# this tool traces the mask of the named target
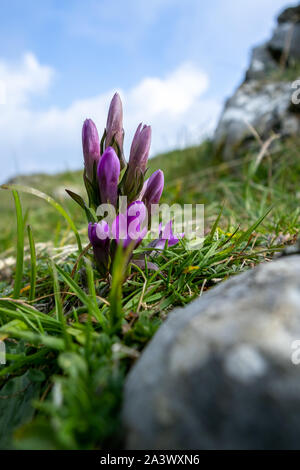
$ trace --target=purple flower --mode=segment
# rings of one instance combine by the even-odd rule
[[[151,140],[151,127],[140,124],[137,129],[131,145],[129,161],[126,173],[124,188],[124,192],[127,196],[130,202],[137,199],[142,187],[144,179],[144,175],[146,170]]]
[[[164,185],[164,173],[160,170],[158,170],[153,173],[149,179],[145,181],[144,186],[142,190],[142,200],[145,204],[147,208],[150,217],[151,211],[151,204],[158,204],[160,200],[163,191]]]
[[[108,147],[103,154],[100,160],[97,171],[99,187],[100,193],[101,203],[109,203],[116,207],[118,196],[118,186],[120,171],[120,162],[113,148],[112,147]]]
[[[173,233],[172,228],[172,220],[170,220],[165,226],[163,230],[162,227],[162,223],[159,224],[159,238],[153,242],[152,241],[151,246],[160,249],[164,249],[166,243],[167,241],[167,247],[171,247],[177,244],[179,240],[179,238],[183,238],[184,237],[184,233],[178,234],[176,237]]]
[[[92,182],[93,178],[93,172],[94,162],[97,167],[100,157],[100,145],[98,133],[96,126],[91,119],[85,119],[82,130],[82,142],[85,168],[88,179]]]
[[[129,205],[125,214],[120,213],[116,218],[112,225],[112,233],[118,244],[121,242],[125,250],[132,242],[133,249],[137,247],[139,243],[143,240],[147,232],[147,211],[145,206],[143,202],[139,201],[135,201]]]
[[[122,154],[123,152],[123,142],[124,138],[123,121],[123,114],[122,103],[119,94],[115,93],[110,104],[107,121],[106,127],[106,131],[105,148],[113,145],[115,141]]]
[[[94,256],[98,266],[101,273],[106,274],[108,269],[109,259],[109,249],[110,245],[109,232],[109,225],[104,221],[99,222],[94,224],[89,223],[88,228],[88,236],[93,248]]]
[[[136,240],[138,245],[145,236],[147,232],[147,211],[146,207],[143,202],[139,201],[135,201],[128,206],[127,211],[128,236],[129,240]]]
[[[130,151],[129,164],[129,173],[132,174],[134,173],[136,168],[139,168],[144,175],[147,167],[147,163],[150,149],[151,141],[151,127],[144,125],[143,127],[141,122],[137,129],[133,139]]]

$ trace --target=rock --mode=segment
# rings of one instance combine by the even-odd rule
[[[289,7],[287,8],[279,15],[277,20],[279,24],[287,22],[300,23],[300,5],[293,7]]]
[[[281,55],[286,48],[288,48],[288,53],[289,57],[300,61],[300,24],[295,24],[291,22],[286,22],[278,25],[274,32],[273,36],[267,44],[268,48],[272,52],[273,56],[280,60]]]
[[[300,131],[300,124],[299,113],[291,111],[291,98],[293,90],[290,82],[273,82],[267,83],[256,80],[250,80],[241,85],[234,95],[227,102],[215,133],[215,144],[222,153],[225,159],[232,159],[241,143],[247,139],[254,138],[251,126],[258,132],[262,139],[266,139],[272,131],[279,133],[283,137],[296,134]]]
[[[278,64],[273,58],[269,50],[264,45],[256,47],[252,50],[251,60],[250,61],[250,65],[246,73],[246,81],[254,79],[261,79],[265,77],[273,71],[278,70]]]
[[[300,256],[292,255],[264,264],[220,284],[186,307],[173,311],[159,330],[131,371],[126,382],[123,412],[123,419],[128,449],[299,449],[300,421],[300,366],[296,365],[300,357]]]
[[[299,105],[292,104],[292,97],[294,90],[292,84],[298,78],[296,71],[292,80],[293,73],[300,58],[300,25],[299,12],[300,6],[284,10],[278,18],[278,24],[274,31],[272,38],[267,42],[253,49],[249,67],[245,75],[245,79],[230,99],[226,103],[215,132],[214,141],[215,151],[226,160],[234,158],[238,154],[240,149],[244,150],[248,142],[255,139],[252,128],[256,130],[263,140],[267,139],[273,130],[283,137],[299,134],[300,128],[300,116]]]

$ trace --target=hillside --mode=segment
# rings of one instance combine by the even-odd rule
[[[236,160],[225,162],[218,160],[214,155],[212,143],[208,141],[199,146],[171,152],[157,156],[149,160],[149,176],[157,167],[165,172],[165,189],[162,201],[170,203],[205,203],[207,220],[212,221],[218,214],[221,204],[224,203],[223,226],[237,224],[244,228],[259,215],[268,204],[274,204],[276,215],[270,215],[268,224],[272,227],[272,217],[274,221],[272,232],[288,231],[280,217],[280,211],[295,211],[298,199],[293,196],[298,194],[297,183],[299,176],[299,139],[295,137],[285,141],[281,141],[273,148],[271,156],[265,156],[255,176],[251,177],[251,167],[259,154],[259,145],[254,143],[252,150],[247,150]],[[84,234],[86,229],[82,215],[74,203],[65,192],[65,187],[84,195],[82,170],[51,175],[35,175],[16,178],[13,182],[37,189],[54,198],[69,212],[75,223]],[[46,202],[28,194],[22,194],[22,203],[26,222],[32,226],[37,241],[44,242],[51,240],[56,245],[68,235],[69,230],[64,220]],[[2,190],[0,196],[0,239],[1,253],[13,246],[17,236],[13,221],[14,215],[14,203],[10,192]],[[250,208],[249,200],[243,200],[246,191],[255,202],[255,206]],[[212,223],[208,222],[207,231]]]

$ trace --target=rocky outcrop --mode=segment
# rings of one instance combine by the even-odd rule
[[[234,158],[244,143],[254,138],[251,127],[255,129],[264,140],[273,131],[284,137],[296,134],[300,131],[300,109],[299,104],[291,102],[294,89],[291,84],[300,77],[300,6],[286,9],[278,18],[278,23],[271,38],[268,42],[253,49],[249,68],[246,73],[245,80],[230,99],[226,103],[215,133],[215,151],[226,159]]]
[[[170,313],[168,318],[148,346],[130,373],[126,383],[123,416],[128,449],[276,449],[299,448],[300,422],[300,323],[300,255],[290,255],[257,267],[220,284],[186,307]]]
[[[294,59],[296,60],[300,60],[300,4],[296,7],[292,7],[288,8],[281,13],[278,18],[278,25],[274,32],[272,37],[268,44],[268,47],[271,53],[274,56],[280,57],[285,48],[289,49],[288,50],[288,57],[290,61]]]

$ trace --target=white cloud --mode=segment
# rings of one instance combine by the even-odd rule
[[[38,94],[45,92],[48,88],[54,75],[54,71],[50,66],[41,66],[35,57],[32,53],[25,53],[20,63],[14,64],[9,64],[4,61],[0,61],[0,81],[5,84],[6,98],[9,107],[15,107],[26,104],[29,100],[31,95]]]
[[[25,173],[36,171],[59,171],[68,168],[80,168],[82,163],[81,148],[81,127],[84,119],[89,116],[95,121],[101,134],[104,129],[109,102],[115,90],[110,90],[97,96],[75,101],[65,108],[53,107],[40,111],[31,106],[32,95],[48,92],[55,73],[51,67],[41,65],[32,53],[26,53],[19,64],[12,65],[0,60],[0,80],[6,84],[7,92],[6,102],[0,106],[0,131],[1,181],[11,175],[16,171],[14,160],[18,163],[18,172]],[[220,109],[220,104],[213,100],[202,98],[209,85],[209,80],[206,74],[193,64],[185,63],[164,78],[146,77],[129,91],[119,90],[124,104],[124,125],[126,133],[126,149],[128,149],[137,124],[142,121],[152,125],[153,135],[152,154],[179,146],[199,142],[202,135],[212,129]]]
[[[155,116],[161,113],[168,113],[177,116],[185,112],[192,104],[196,98],[208,89],[208,78],[204,73],[194,66],[190,64],[185,64],[164,79],[154,78],[146,78],[129,93],[128,101],[134,107],[139,108],[142,102],[144,103],[143,112],[148,116]],[[150,97],[146,102],[145,97]]]

